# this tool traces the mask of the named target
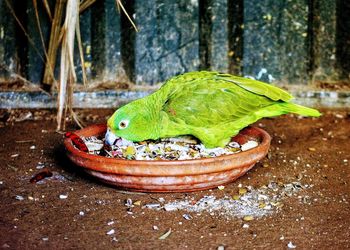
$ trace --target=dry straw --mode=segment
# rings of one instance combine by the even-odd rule
[[[76,82],[76,76],[74,64],[74,42],[76,37],[78,46],[84,85],[87,81],[84,64],[84,57],[80,33],[79,16],[82,12],[90,7],[97,0],[56,0],[53,15],[47,0],[41,1],[46,12],[51,22],[51,29],[48,49],[44,41],[38,11],[38,4],[37,0],[33,0],[33,5],[35,12],[36,21],[44,53],[44,59],[17,16],[9,0],[5,0],[10,10],[19,26],[27,37],[29,42],[34,49],[45,64],[45,68],[43,78],[43,83],[47,85],[56,87],[58,92],[57,109],[57,130],[65,130],[65,122],[68,115],[70,115],[80,127],[82,125],[72,108],[73,94],[73,87]],[[136,26],[124,7],[121,0],[115,0],[118,11],[122,10],[129,20],[137,32]],[[57,52],[61,49],[60,61],[59,80],[56,80],[53,72],[56,64]],[[62,26],[63,18],[64,21]]]

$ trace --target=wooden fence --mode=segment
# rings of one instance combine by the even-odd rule
[[[175,1],[167,0],[128,0],[122,1],[128,12],[135,20],[139,33],[134,30],[124,14],[117,13],[115,0],[98,0],[81,14],[80,21],[85,60],[85,66],[89,81],[130,81],[140,85],[151,85],[162,81],[176,74],[194,70],[207,69],[254,77],[263,81],[294,84],[306,84],[313,80],[321,80],[330,81],[349,78],[350,70],[350,1],[310,0],[186,0]],[[44,40],[44,45],[40,37],[32,0],[0,0],[0,77],[5,80],[11,78],[14,72],[35,83],[41,84],[43,80],[45,61],[44,49],[47,49],[51,22],[44,8],[42,1],[38,1],[39,18]],[[77,50],[76,65],[79,78],[81,81],[81,68]],[[55,1],[49,1],[53,12]],[[12,5],[13,13],[6,3]],[[21,23],[25,31],[17,24]],[[14,12],[19,20],[14,18]]]

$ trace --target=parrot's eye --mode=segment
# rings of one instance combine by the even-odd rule
[[[118,124],[119,129],[124,129],[128,126],[129,122],[128,120],[122,120],[121,122],[120,120],[119,126]]]

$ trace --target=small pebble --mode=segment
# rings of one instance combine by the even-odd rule
[[[82,211],[80,211],[79,214],[80,216],[84,216],[86,214]]]
[[[335,117],[341,119],[345,118],[344,117],[343,115],[339,114],[335,114]]]
[[[155,225],[151,228],[153,228],[153,230],[159,230],[158,226]]]
[[[218,187],[219,190],[224,190],[225,188],[225,186],[221,185],[219,186]]]
[[[133,205],[133,203],[132,199],[128,198],[127,200],[126,198],[125,205],[125,206],[130,207],[134,206]]]
[[[249,225],[247,224],[243,224],[242,228],[246,228],[244,229],[249,228]]]
[[[33,150],[37,147],[34,145],[33,145],[29,148],[32,150]]]
[[[192,218],[193,217],[189,214],[183,214],[183,218],[187,220],[191,220]]]
[[[225,248],[225,247],[221,245],[222,246],[218,246],[217,250],[224,250]]]
[[[61,199],[67,199],[68,197],[68,195],[64,194],[60,194],[59,197]]]
[[[245,221],[250,221],[254,220],[254,217],[250,215],[246,215],[248,216],[244,216],[243,219]]]
[[[17,154],[13,154],[9,157],[14,158],[15,158],[19,156],[18,152]]]
[[[312,147],[311,147],[309,148],[308,149],[308,150],[313,152],[317,150],[316,149]]]
[[[17,195],[16,194],[15,199],[20,201],[24,200],[24,197],[20,195]]]
[[[296,244],[295,246],[292,242],[289,242],[287,246],[288,246],[288,248],[292,249],[296,248]]]
[[[115,233],[115,231],[116,230],[112,229],[110,230],[105,234],[110,235],[111,235]]]
[[[41,162],[38,162],[37,167],[36,165],[36,169],[41,169],[45,167],[45,164]]]

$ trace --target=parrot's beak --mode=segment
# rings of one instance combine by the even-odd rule
[[[118,135],[117,137],[108,127],[105,137],[105,141],[107,145],[111,145],[110,146],[114,144],[117,139],[119,139]]]

